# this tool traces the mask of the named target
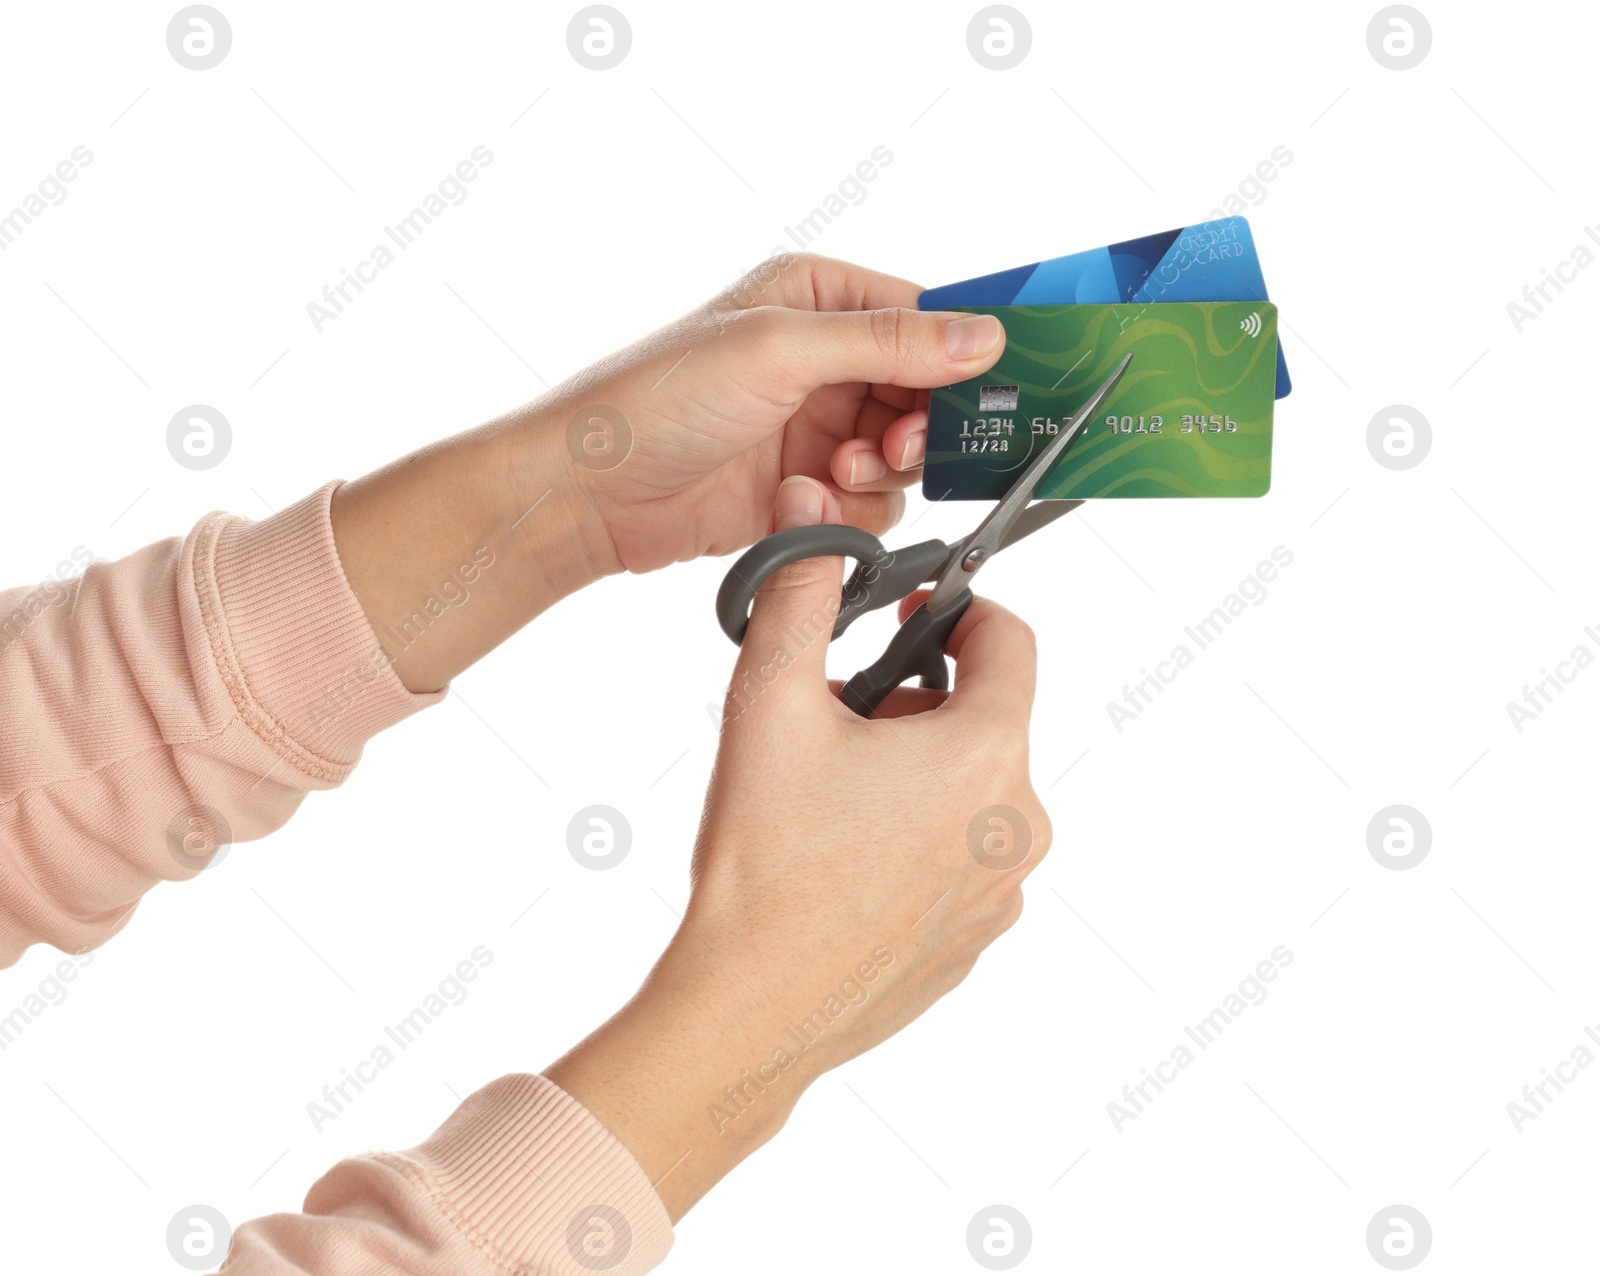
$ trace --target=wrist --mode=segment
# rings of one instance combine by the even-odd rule
[[[509,548],[523,560],[528,570],[541,572],[553,601],[601,578],[624,571],[605,522],[592,475],[570,451],[566,427],[556,409],[517,413],[506,436],[507,456],[504,470],[512,478],[501,521]]]
[[[810,1067],[798,1065],[781,1073],[770,1067],[772,1030],[759,998],[693,933],[680,932],[629,1004],[545,1072],[546,1077],[586,1106],[631,1152],[653,1184],[674,1222],[718,1181],[782,1128],[812,1078]]]
[[[432,445],[335,490],[330,509],[334,538],[345,574],[398,676],[411,691],[436,691],[556,601],[618,568],[596,513],[573,474],[562,441],[537,413],[525,411]]]

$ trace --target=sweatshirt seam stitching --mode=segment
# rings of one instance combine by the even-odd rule
[[[141,760],[153,754],[202,746],[221,739],[235,723],[231,718],[217,729],[179,740],[160,739],[98,762],[84,770],[69,774],[54,775],[40,782],[19,789],[8,797],[0,798],[0,815],[10,808],[19,806],[23,799],[64,786],[75,784],[100,776]]]

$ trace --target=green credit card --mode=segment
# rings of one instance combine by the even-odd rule
[[[1277,361],[1277,307],[1267,302],[1186,302],[1182,303],[951,307],[961,312],[996,315],[1006,329],[1007,345],[998,363],[979,377],[931,391],[923,494],[933,500],[999,500],[1030,459],[1070,422],[1073,414],[1131,351],[1132,362],[1105,402],[1034,490],[1040,499],[1195,497],[1258,497],[1268,492]]]

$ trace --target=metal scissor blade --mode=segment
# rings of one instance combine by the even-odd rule
[[[1001,500],[951,558],[937,580],[926,606],[934,612],[969,588],[972,577],[994,553],[1060,515],[1052,510],[1049,516],[1034,516],[1016,536],[1010,536],[1032,501],[1036,485],[1082,432],[1088,418],[1096,412],[1132,361],[1131,351],[1075,413],[1071,421],[1027,466]]]
[[[1001,540],[1000,549],[1005,549],[1061,517],[1072,512],[1084,504],[1084,500],[1057,501],[1052,500],[1036,502],[1027,506]]]

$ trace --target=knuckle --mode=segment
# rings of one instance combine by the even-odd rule
[[[1020,918],[1024,907],[1024,895],[1021,889],[1015,889],[1005,896],[1003,904],[994,919],[990,942],[1012,929]]]
[[[891,307],[870,312],[870,328],[873,339],[881,353],[898,364],[913,362],[918,356],[916,331],[909,312],[903,308]]]
[[[748,344],[754,354],[769,357],[781,356],[785,338],[784,314],[782,308],[770,305],[756,305],[742,311],[734,322],[734,333]]]
[[[740,343],[749,357],[760,359],[776,359],[781,357],[783,337],[783,308],[756,301],[724,312],[720,318],[720,333]]]
[[[998,640],[1011,650],[1013,658],[1037,659],[1038,639],[1033,627],[1020,616],[990,599],[985,599],[981,623],[993,627],[990,631]]]
[[[838,572],[837,561],[824,558],[809,558],[785,565],[772,573],[758,590],[757,598],[779,598],[791,596],[797,593],[813,591],[837,579]]]
[[[1019,656],[1031,663],[1037,663],[1038,644],[1037,635],[1029,623],[1011,613],[1006,613],[1010,618],[1010,637],[1018,652]]]
[[[965,955],[950,964],[945,978],[941,980],[942,988],[941,995],[952,990],[964,982],[975,967],[981,952],[981,947],[978,951]]]
[[[815,273],[825,265],[831,264],[832,259],[813,251],[803,251],[796,253],[786,253],[782,255],[786,263],[793,268],[797,268],[803,272],[809,274]]]
[[[788,270],[801,263],[802,255],[777,251],[742,275],[721,294],[717,300],[724,305],[745,309],[761,305],[773,300],[768,294]]]
[[[1042,809],[1038,809],[1030,819],[1031,832],[1035,854],[1033,858],[1036,862],[1043,859],[1049,852],[1053,843],[1053,826],[1048,816]]]

